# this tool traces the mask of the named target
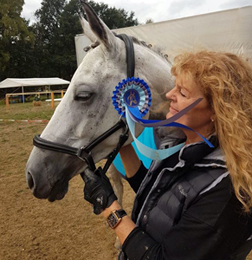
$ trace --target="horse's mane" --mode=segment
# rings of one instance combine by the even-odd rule
[[[160,48],[156,46],[152,46],[152,44],[148,44],[144,41],[140,40],[133,36],[131,36],[132,39],[134,43],[145,47],[149,49],[150,49],[156,53],[161,57],[171,64],[171,62],[168,58],[168,54],[163,54]],[[88,46],[84,47],[83,51],[88,52],[90,50],[95,48],[100,45],[100,43],[99,41],[95,41],[95,42]],[[117,34],[114,32],[112,33],[116,36]]]
[[[156,53],[170,63],[171,63],[169,59],[168,58],[168,54],[164,54],[159,47],[155,46],[154,46],[151,44],[149,44],[144,41],[140,40],[133,36],[131,36],[134,43],[138,44],[139,45],[144,46],[150,49]]]

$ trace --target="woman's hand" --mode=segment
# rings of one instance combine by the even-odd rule
[[[101,172],[101,168],[99,168],[94,172],[87,168],[81,175],[85,183],[84,192],[84,199],[91,203],[93,206],[93,210],[96,215],[100,214],[103,210],[109,207],[117,198],[114,192],[110,182],[107,176]]]

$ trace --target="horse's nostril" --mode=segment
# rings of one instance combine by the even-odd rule
[[[29,171],[27,174],[27,182],[30,189],[32,189],[34,186],[34,182],[31,174],[30,173]]]

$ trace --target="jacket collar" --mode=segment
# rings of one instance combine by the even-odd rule
[[[179,153],[178,159],[178,163],[173,168],[168,170],[173,170],[179,167],[182,167],[191,165],[201,167],[218,167],[227,168],[226,165],[224,156],[219,146],[219,142],[217,137],[216,134],[213,134],[207,138],[214,146],[214,148],[210,148],[205,142],[199,142],[188,144],[182,147]],[[164,147],[167,140],[164,140],[161,145]],[[180,140],[176,140],[176,144],[185,140],[181,139]],[[167,141],[170,142],[170,140]]]

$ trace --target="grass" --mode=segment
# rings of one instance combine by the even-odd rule
[[[49,120],[54,112],[54,109],[52,109],[50,103],[44,102],[42,100],[41,106],[33,106],[32,102],[22,103],[18,103],[10,104],[8,110],[3,102],[0,103],[0,119],[4,119],[25,120],[39,120],[37,119],[44,120]]]

